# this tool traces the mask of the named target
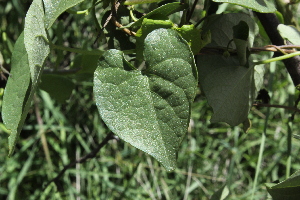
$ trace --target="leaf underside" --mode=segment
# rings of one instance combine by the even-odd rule
[[[28,112],[31,105],[31,101],[37,88],[43,68],[43,64],[50,51],[49,45],[45,42],[47,37],[44,24],[44,9],[42,0],[34,0],[31,5],[28,11],[25,19],[24,40],[23,39],[23,35],[20,36],[13,53],[17,57],[13,63],[12,61],[12,69],[13,71],[9,81],[12,85],[5,92],[5,98],[9,99],[17,93],[18,98],[6,103],[12,106],[5,106],[7,109],[4,114],[4,121],[8,129],[10,129],[11,133],[8,139],[9,147],[9,157],[13,153],[16,143],[22,128]],[[29,80],[27,76],[29,72]],[[31,79],[31,87],[30,84],[30,77]]]
[[[300,33],[297,29],[296,27],[286,25],[282,24],[279,24],[277,28],[279,32],[282,37],[283,38],[289,40],[292,44],[296,45],[300,44]]]
[[[194,98],[197,84],[196,71],[192,53],[187,43],[174,30],[164,29],[158,29],[148,34],[145,40],[145,49],[144,53],[147,69],[143,72],[137,70],[127,71],[124,69],[129,69],[128,63],[124,58],[121,52],[116,50],[108,50],[100,60],[99,65],[95,72],[94,79],[94,93],[96,102],[100,115],[110,129],[122,139],[139,149],[149,154],[155,158],[168,170],[174,170],[176,163],[176,153],[188,127],[190,114],[190,106]]]
[[[45,9],[45,26],[48,30],[51,27],[54,22],[59,16],[61,14],[68,9],[84,1],[85,0],[43,0]]]

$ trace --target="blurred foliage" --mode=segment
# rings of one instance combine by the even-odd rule
[[[267,108],[253,108],[249,116],[252,122],[252,129],[246,134],[242,131],[242,127],[230,127],[225,124],[210,124],[209,120],[212,114],[212,110],[207,103],[203,94],[199,91],[193,106],[191,125],[187,135],[178,154],[178,167],[173,173],[168,173],[153,158],[125,143],[117,139],[111,140],[100,152],[97,157],[66,171],[60,182],[63,190],[59,191],[53,183],[45,191],[42,186],[56,176],[64,166],[94,149],[97,143],[101,142],[109,131],[101,120],[93,100],[92,91],[92,83],[89,78],[77,80],[75,88],[69,100],[64,103],[59,103],[50,98],[49,94],[41,90],[37,93],[32,107],[28,115],[15,152],[11,158],[6,157],[8,153],[7,144],[8,132],[0,120],[0,199],[77,199],[146,199],[209,199],[211,195],[226,183],[231,191],[230,199],[248,199],[251,194],[261,138],[264,128]],[[291,112],[283,109],[271,108],[267,129],[267,135],[263,160],[254,199],[266,199],[268,194],[263,183],[284,180],[287,162],[287,140],[288,130],[287,125]],[[14,43],[22,31],[26,12],[31,2],[27,0],[0,0],[0,51],[4,59],[4,67],[10,70],[10,58]],[[62,42],[71,47],[91,47],[97,35],[96,28],[90,16],[75,16],[64,12],[49,31],[53,41]],[[270,74],[266,65],[265,88],[272,88],[269,92],[272,104],[291,105],[299,94],[294,88],[282,63],[277,63],[273,84],[269,85]],[[46,64],[61,67],[73,65],[71,61],[77,55],[69,53],[52,53]],[[298,155],[300,148],[300,141],[293,138],[291,173],[300,168],[300,159]],[[297,135],[300,128],[300,118],[296,115],[292,128],[292,133]],[[264,36],[255,41],[256,46],[268,45],[268,41]],[[90,5],[87,1],[73,8],[76,10],[84,10]],[[97,14],[99,22],[106,11],[99,9]],[[102,38],[99,43],[100,49],[105,49],[106,40]],[[226,5],[226,10],[237,10],[236,6]],[[191,20],[197,22],[201,17],[195,14]],[[62,28],[61,40],[58,34],[52,34]],[[3,89],[0,89],[0,106],[2,103]],[[1,88],[5,88],[5,80],[1,80]],[[202,1],[195,9],[202,10]],[[148,9],[141,5],[138,9]],[[38,124],[39,119],[42,123]]]

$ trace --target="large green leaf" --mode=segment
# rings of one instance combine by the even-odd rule
[[[20,123],[23,113],[24,106],[27,100],[26,93],[30,85],[30,73],[28,59],[26,50],[24,44],[24,34],[22,33],[19,37],[15,44],[13,54],[12,53],[11,75],[8,80],[4,93],[2,111],[2,117],[5,125],[7,129],[11,130],[10,141],[16,141],[18,137],[20,130],[22,127],[23,123]],[[14,147],[14,143],[9,143],[10,153]]]
[[[44,12],[42,0],[34,0],[31,5],[28,11],[25,19],[24,38],[25,47],[28,55],[29,64],[31,75],[32,84],[36,84],[39,78],[42,67],[44,62],[50,51],[49,46],[46,41],[47,39],[47,35],[45,30],[44,19]]]
[[[258,12],[265,13],[272,13],[276,11],[276,10],[275,6],[273,2],[268,0],[213,0],[214,2],[229,3],[235,4],[248,8],[252,9]]]
[[[251,17],[245,14],[239,13],[230,13],[226,14],[214,15],[208,17],[203,27],[202,27],[204,32],[206,32],[210,31],[211,33],[211,46],[216,46],[227,47],[228,43],[234,38],[234,34],[233,27],[236,26],[242,21],[246,22],[248,26],[246,31],[249,33],[248,38],[248,47],[252,47],[255,36],[258,32],[259,30],[257,25]],[[231,48],[236,48],[235,44],[232,41],[229,46]]]
[[[278,184],[276,184],[270,183],[266,184],[268,192],[272,197],[275,200],[280,200],[284,199],[289,200],[298,200],[300,195],[300,171],[297,171],[286,180]]]
[[[45,13],[45,24],[47,29],[49,29],[57,18],[62,13],[68,9],[84,1],[85,0],[42,0],[44,1]]]
[[[151,155],[164,165],[167,170],[173,170],[176,165],[176,154],[180,144],[187,130],[190,116],[190,106],[194,98],[197,84],[197,75],[194,62],[193,55],[188,45],[176,31],[168,29],[157,29],[148,34],[145,40],[145,56],[147,69],[143,72],[136,70],[128,70],[133,68],[124,58],[121,52],[116,50],[110,50],[106,52],[100,60],[99,65],[95,72],[94,79],[94,93],[96,102],[100,115],[110,129],[122,139],[139,149]]]
[[[282,37],[283,38],[288,40],[295,45],[299,45],[300,43],[300,33],[297,29],[296,27],[284,25],[285,24],[280,24],[277,28],[279,32]]]
[[[264,70],[263,66],[253,66],[248,67],[240,66],[238,58],[232,56],[228,58],[218,55],[200,55],[198,58],[198,67],[200,84],[214,113],[211,119],[211,122],[225,122],[232,126],[238,125],[246,120],[252,104],[256,97],[258,92],[262,85],[262,79],[264,74]]]

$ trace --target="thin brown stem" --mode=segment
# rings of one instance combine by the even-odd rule
[[[112,6],[112,11],[111,16],[112,14],[111,19],[113,23],[114,23],[116,27],[122,28],[124,26],[116,20],[117,12],[118,9],[120,5],[120,2],[116,2],[116,4]],[[122,31],[123,31],[129,35],[131,36],[135,36],[136,34],[137,33],[133,32],[130,30],[126,28],[123,28]]]

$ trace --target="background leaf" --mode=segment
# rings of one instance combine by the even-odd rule
[[[73,62],[72,68],[75,69],[80,69],[74,76],[76,80],[81,81],[88,80],[92,80],[94,75],[95,69],[97,68],[98,62],[100,56],[98,55],[83,55],[81,54],[76,56]]]
[[[248,47],[252,47],[254,40],[256,34],[257,36],[257,34],[259,30],[257,25],[251,17],[245,14],[239,13],[228,13],[230,14],[225,14],[215,15],[209,16],[205,22],[205,23],[202,28],[204,33],[210,31],[211,33],[211,38],[212,42],[208,45],[211,46],[216,46],[227,47],[229,41],[233,39],[234,38],[234,34],[233,27],[237,25],[242,21],[246,22],[249,28]],[[236,47],[234,43],[230,43],[229,47],[232,48],[236,48]]]
[[[284,199],[291,200],[295,200],[299,199],[300,191],[300,171],[297,171],[286,180],[278,184],[265,184],[267,185],[267,189],[270,194],[274,200]]]
[[[43,0],[45,9],[45,26],[48,30],[51,27],[54,22],[59,16],[61,14],[68,9],[84,1],[85,0]]]
[[[195,95],[195,91],[197,82],[195,76],[195,67],[192,54],[188,45],[174,30],[158,29],[148,34],[145,40],[145,54],[147,69],[144,74],[137,70],[129,71],[123,70],[130,67],[123,57],[121,52],[116,50],[109,50],[99,62],[99,66],[95,72],[94,83],[94,93],[96,102],[100,115],[110,129],[122,139],[139,149],[142,150],[156,158],[167,170],[173,170],[176,166],[176,154],[180,144],[187,130],[190,114],[190,105]]]
[[[58,102],[63,103],[69,98],[72,92],[75,87],[75,84],[69,79],[63,76],[50,74],[46,74],[42,76],[41,82],[39,86],[40,88],[41,89],[49,93],[51,97],[58,101]]]
[[[218,55],[200,55],[198,58],[198,67],[200,84],[210,105],[213,109],[214,113],[211,119],[211,122],[225,122],[232,126],[238,125],[246,120],[250,109],[262,84],[262,80],[264,73],[263,66],[252,66],[248,68],[239,65],[239,62],[237,58],[232,56],[228,58]]]
[[[213,0],[214,2],[229,3],[235,4],[248,8],[252,9],[258,12],[265,13],[272,13],[276,11],[276,9],[273,2],[271,2],[268,0]]]
[[[27,54],[24,43],[24,34],[22,33],[16,42],[13,53],[12,58],[12,62],[11,77],[9,77],[4,93],[3,102],[2,113],[2,117],[4,122],[7,129],[11,130],[9,146],[10,152],[12,152],[24,122],[25,121],[20,120],[26,117],[27,113],[24,115],[23,111],[26,102],[28,98],[28,94],[26,95],[27,90],[30,86],[30,72]]]
[[[282,24],[280,24],[277,28],[279,32],[282,37],[283,38],[288,40],[295,45],[299,45],[300,43],[300,33],[297,29],[296,27],[286,25]]]
[[[258,28],[254,21],[247,15],[236,13],[231,14],[215,15],[208,18],[203,27],[204,32],[211,31],[212,41],[208,46],[216,46],[227,47],[228,43],[232,40],[237,33],[235,34],[233,30],[234,27],[239,28],[238,24],[242,23],[240,27],[246,27],[246,32],[248,32],[248,41],[235,39],[237,43],[241,42],[244,47],[240,52],[245,51],[241,55],[244,57],[230,56],[229,58],[219,55],[199,55],[197,60],[198,64],[199,76],[200,84],[207,98],[209,105],[213,107],[214,114],[211,119],[211,122],[225,122],[232,126],[237,125],[245,121],[254,100],[262,84],[262,79],[264,72],[262,66],[253,66],[251,63],[247,62],[246,47],[252,47],[255,35],[258,33]],[[231,42],[229,46],[231,48],[236,48],[235,42]]]

